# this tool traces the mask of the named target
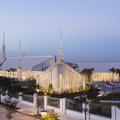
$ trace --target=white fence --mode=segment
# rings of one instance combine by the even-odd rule
[[[55,112],[63,114],[69,116],[75,116],[77,118],[81,117],[84,118],[85,116],[84,112],[80,112],[68,109],[67,108],[67,99],[65,98],[51,98],[47,96],[44,96],[44,109],[54,109]],[[87,115],[87,120],[120,120],[120,109],[117,108],[119,107],[113,106],[111,108],[111,118],[109,118],[102,116],[98,115],[90,114]],[[35,94],[32,96],[33,100],[32,102],[24,100],[23,100],[22,96],[20,96],[18,97],[19,103],[20,104],[24,104],[29,105],[35,107],[37,107],[37,94]],[[2,96],[1,94],[1,102],[4,102],[4,98],[7,96]],[[50,100],[52,100],[52,105],[50,101]],[[82,105],[83,107],[84,109],[84,104]],[[106,101],[101,101],[104,102]],[[14,97],[13,99],[15,99]],[[109,102],[108,100],[107,102]]]

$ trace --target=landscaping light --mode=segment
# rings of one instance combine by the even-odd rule
[[[47,113],[47,111],[46,110],[42,110],[41,113],[41,115],[44,119],[46,117]]]
[[[39,89],[35,90],[38,92],[36,93],[39,93]]]
[[[103,90],[102,95],[104,95],[104,91]]]
[[[21,96],[22,96],[22,92],[19,92],[18,95]]]

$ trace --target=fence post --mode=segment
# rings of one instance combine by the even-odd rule
[[[44,109],[47,110],[47,102],[48,96],[44,96]]]
[[[22,92],[19,92],[18,95],[19,95],[18,99],[20,104],[22,104]]]
[[[66,112],[67,100],[66,98],[63,98],[62,102],[63,101],[62,111],[63,109],[63,114],[66,115]]]
[[[116,117],[117,113],[116,115],[117,111],[117,106],[112,106],[111,109],[112,109],[111,112],[111,116],[112,120],[117,120],[117,115]]]
[[[61,114],[63,110],[63,101],[64,100],[60,99],[60,110]]]
[[[82,112],[83,118],[85,118],[85,114],[84,109],[86,109],[86,107],[85,103],[82,103]],[[87,115],[87,112],[86,114],[86,120],[89,120],[90,116],[89,117],[90,114]],[[89,111],[90,107],[90,105],[88,108]],[[89,103],[88,102],[88,104],[89,104]]]
[[[37,93],[34,93],[33,96],[34,107],[37,107]]]
[[[82,113],[84,117],[84,110],[83,109],[85,108],[85,104],[83,102],[82,105]]]

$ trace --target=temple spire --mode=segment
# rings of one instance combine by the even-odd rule
[[[19,39],[19,58],[21,58],[21,44]]]
[[[2,64],[5,59],[5,31],[3,31],[3,39],[2,52],[2,57],[1,62]]]
[[[60,48],[62,48],[62,30],[60,28]]]
[[[32,49],[30,49],[30,57],[32,57]]]
[[[60,43],[59,56],[59,60],[63,60],[63,55],[62,42],[62,30],[60,28]]]
[[[3,45],[5,45],[5,31],[3,31]]]
[[[19,81],[22,81],[22,67],[21,54],[21,45],[19,40],[19,52],[18,65],[17,73],[17,77]]]

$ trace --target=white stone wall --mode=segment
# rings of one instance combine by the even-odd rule
[[[92,77],[93,81],[102,81],[113,80],[113,73],[109,72],[93,72]],[[117,73],[117,76],[115,72],[114,74],[114,81],[120,80],[119,79],[119,75]]]
[[[60,80],[59,80],[60,78],[59,77],[61,73],[62,78],[61,82],[62,81],[61,87],[62,85],[61,91],[66,91],[71,89],[71,87],[70,83],[72,79],[72,89],[76,89],[75,90],[81,87],[83,88],[83,83],[82,76],[78,73],[70,68],[63,64],[58,64],[56,65],[45,73],[42,74],[44,75],[40,75],[38,80],[37,80],[40,86],[42,86],[43,89],[48,89],[49,84],[52,84],[54,89],[54,91],[60,91]]]

